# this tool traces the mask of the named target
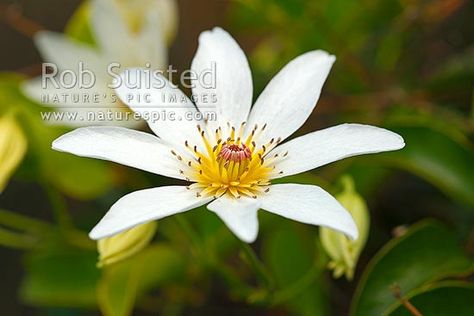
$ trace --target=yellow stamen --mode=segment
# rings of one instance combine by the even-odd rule
[[[209,131],[207,125],[197,125],[197,131],[200,135],[201,144],[191,144],[185,140],[186,155],[182,155],[175,150],[170,151],[183,166],[179,171],[186,179],[195,182],[187,187],[191,190],[195,190],[197,195],[205,197],[210,196],[218,197],[225,194],[233,198],[247,197],[256,198],[260,195],[266,193],[270,184],[270,176],[276,173],[275,163],[286,157],[287,153],[276,153],[268,154],[279,144],[280,140],[273,138],[265,144],[257,145],[261,132],[266,128],[266,124],[260,127],[257,125],[245,136],[245,121],[237,129],[229,124],[223,129],[219,127]]]

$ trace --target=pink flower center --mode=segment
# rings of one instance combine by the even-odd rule
[[[238,144],[224,144],[218,156],[218,157],[227,160],[225,161],[241,162],[245,160],[250,159],[251,155],[251,152],[249,148],[244,144],[236,145]]]

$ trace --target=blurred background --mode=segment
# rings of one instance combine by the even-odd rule
[[[293,222],[261,211],[259,239],[249,247],[243,246],[214,215],[203,208],[160,221],[155,235],[148,245],[129,258],[101,268],[97,267],[98,254],[95,243],[88,239],[87,233],[118,198],[134,190],[173,183],[168,179],[111,163],[54,152],[50,148],[51,141],[71,128],[45,125],[39,114],[43,107],[23,95],[21,83],[41,74],[41,57],[32,39],[39,29],[65,33],[94,47],[94,35],[89,26],[87,8],[81,0],[0,0],[0,7],[0,160],[0,293],[0,315],[279,315],[419,315],[474,315],[473,257],[474,253],[474,2],[464,0],[241,0],[177,0],[177,32],[169,47],[169,63],[182,72],[190,67],[200,32],[220,25],[232,34],[248,56],[253,74],[254,96],[258,95],[275,73],[291,59],[308,50],[324,49],[337,57],[316,109],[298,134],[346,122],[364,123],[389,128],[404,136],[406,146],[402,151],[347,159],[283,181],[316,184],[335,194],[350,194],[363,204],[370,217],[367,240],[360,253],[353,254],[356,265],[344,268],[354,276],[335,275],[330,263],[335,258],[321,241],[318,228]],[[354,183],[349,191],[344,178]],[[352,245],[346,243],[347,251],[353,251]]]

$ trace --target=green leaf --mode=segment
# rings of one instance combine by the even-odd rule
[[[96,306],[96,301],[95,288],[100,275],[99,271],[96,267],[96,254],[93,252],[88,252],[75,249],[65,249],[63,250],[58,250],[48,253],[40,252],[29,255],[26,259],[26,276],[21,285],[20,292],[20,296],[23,302],[31,305],[50,306],[85,307],[91,308]]]
[[[389,162],[395,166],[406,170],[417,175],[434,185],[457,201],[474,206],[474,169],[471,164],[474,160],[474,152],[471,146],[456,140],[443,132],[422,126],[406,126],[404,127],[392,127],[391,129],[404,137],[406,145],[404,149],[389,154],[385,156]]]
[[[437,316],[445,316],[456,315],[460,316],[465,315],[474,315],[474,304],[472,303],[474,300],[474,285],[460,282],[445,282],[431,287],[428,289],[409,298],[410,303],[419,311],[424,315]],[[389,315],[394,316],[411,316],[410,312],[405,307],[401,305]]]
[[[414,225],[404,236],[392,240],[388,243],[376,254],[367,267],[358,285],[351,309],[351,315],[377,316],[382,314],[394,304],[397,304],[397,300],[393,294],[391,287],[397,284],[403,293],[408,294],[419,289],[429,283],[447,277],[461,274],[473,268],[473,263],[463,253],[454,235],[442,225],[431,221],[427,221]]]
[[[79,157],[66,153],[57,152],[51,148],[52,141],[68,131],[63,128],[52,126],[48,126],[39,119],[39,113],[34,114],[30,113],[25,121],[28,125],[27,135],[30,140],[30,146],[37,164],[37,169],[40,173],[41,180],[46,180],[53,184],[58,190],[78,199],[86,200],[95,198],[107,192],[113,185],[113,175],[110,167],[110,163],[94,159]]]
[[[323,295],[320,277],[324,268],[314,257],[314,236],[311,234],[300,233],[292,223],[287,222],[278,228],[273,225],[272,231],[267,233],[262,245],[264,261],[272,272],[275,277],[277,284],[277,288],[282,290],[275,295],[275,303],[279,305],[286,305],[293,315],[324,315],[326,308],[326,300]],[[290,294],[285,290],[291,289]]]
[[[109,163],[93,159],[77,157],[70,154],[60,153],[51,149],[52,141],[69,130],[58,126],[51,126],[41,120],[41,111],[48,111],[48,109],[32,102],[21,93],[20,86],[24,78],[15,74],[3,73],[0,77],[0,104],[5,104],[19,112],[18,116],[22,127],[28,139],[29,149],[26,159],[30,159],[29,163],[24,165],[29,168],[32,176],[41,177],[41,181],[47,180],[62,192],[79,199],[92,199],[104,194],[113,184],[113,176]]]
[[[131,315],[137,298],[138,298],[152,288],[166,283],[178,278],[184,274],[184,258],[172,248],[164,244],[149,247],[135,256],[129,259],[110,266],[106,267],[98,288],[98,299],[100,308],[103,314],[107,316],[120,316]]]
[[[442,96],[442,93],[455,93],[459,94],[466,90],[468,91],[472,90],[472,82],[474,79],[474,63],[472,62],[474,57],[474,47],[471,46],[455,55],[445,59],[437,68],[428,84],[428,88],[434,93],[436,93]]]
[[[19,84],[25,78],[19,74],[7,72],[2,72],[0,75],[0,115],[6,112],[11,110],[18,111],[22,111],[28,108],[32,108],[32,103],[24,97],[19,88]]]
[[[47,180],[62,192],[79,199],[93,199],[103,194],[112,187],[113,176],[110,163],[99,160],[79,157],[69,154],[57,152],[51,149],[51,144],[54,139],[67,132],[67,129],[57,126],[47,125],[41,118],[41,111],[48,112],[48,108],[32,102],[23,95],[20,89],[24,77],[11,73],[0,73],[0,114],[5,106],[9,109],[15,108],[18,112],[18,118],[28,139],[29,150],[26,158],[31,160],[22,166],[30,171],[30,176],[42,181]]]
[[[108,191],[112,186],[112,170],[102,161],[79,157],[69,154],[59,153],[52,150],[49,154],[43,156],[43,161],[42,168],[45,175],[60,190],[70,196],[84,200],[90,200],[102,195]]]

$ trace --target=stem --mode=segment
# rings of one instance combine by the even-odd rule
[[[18,6],[13,4],[9,5],[4,5],[0,5],[1,12],[0,18],[8,25],[17,31],[29,38],[33,38],[36,33],[44,29],[41,25],[34,21],[23,16],[21,10]]]
[[[299,279],[289,286],[285,287],[285,288],[274,293],[272,300],[272,304],[278,305],[290,300],[305,290],[314,283],[324,269],[327,264],[328,259],[326,255],[319,256],[316,254],[324,254],[321,243],[317,238],[315,246],[316,252],[313,263],[310,269]]]
[[[177,220],[176,221],[181,228],[186,234],[191,242],[197,255],[200,256],[203,252],[202,246],[201,245],[201,241],[199,236],[195,230],[189,222],[183,215],[178,214],[173,217]]]
[[[0,224],[8,227],[28,232],[34,233],[51,230],[51,225],[45,222],[22,215],[11,211],[0,209]]]
[[[271,275],[268,271],[264,265],[259,259],[253,249],[247,243],[241,242],[242,252],[249,264],[252,269],[255,273],[258,280],[264,287],[270,290],[274,287],[275,283]]]
[[[253,293],[253,289],[244,282],[242,282],[240,277],[233,272],[233,270],[224,265],[221,265],[215,253],[208,248],[204,249],[202,245],[202,241],[201,239],[193,227],[186,218],[185,216],[179,214],[174,216],[178,224],[186,234],[193,246],[196,255],[200,261],[204,263],[204,265],[216,271],[219,275],[230,287],[233,292],[241,297],[246,298]]]
[[[87,250],[96,250],[96,242],[90,239],[87,234],[79,230],[74,229],[72,230],[67,232],[67,239],[70,244],[79,248],[81,248]]]
[[[35,219],[7,210],[0,209],[0,226],[3,226],[31,234],[31,235],[16,233],[18,232],[11,232],[8,230],[0,228],[0,243],[7,243],[6,246],[15,244],[14,240],[19,239],[19,245],[15,248],[29,248],[35,246],[37,239],[54,232],[57,229],[50,224],[41,220]],[[66,238],[69,243],[80,248],[90,250],[95,249],[96,245],[92,240],[90,240],[84,232],[74,229],[70,229],[64,232]]]
[[[65,200],[57,190],[48,183],[44,181],[44,187],[48,197],[50,201],[54,216],[59,226],[60,230],[64,233],[73,228],[72,221],[68,212],[66,202]]]
[[[402,305],[406,308],[411,315],[416,316],[423,316],[421,312],[412,304],[411,304],[409,300],[402,297],[401,289],[399,285],[395,284],[392,288],[393,293],[394,297],[398,299]]]
[[[12,232],[2,228],[0,228],[0,245],[12,248],[29,249],[33,248],[37,245],[38,241],[37,239],[31,236],[25,234]]]
[[[273,296],[272,303],[274,305],[278,305],[290,300],[302,292],[311,285],[314,281],[319,275],[321,268],[319,262],[315,261],[311,268],[299,279],[295,282],[289,286],[281,290],[276,292]]]

